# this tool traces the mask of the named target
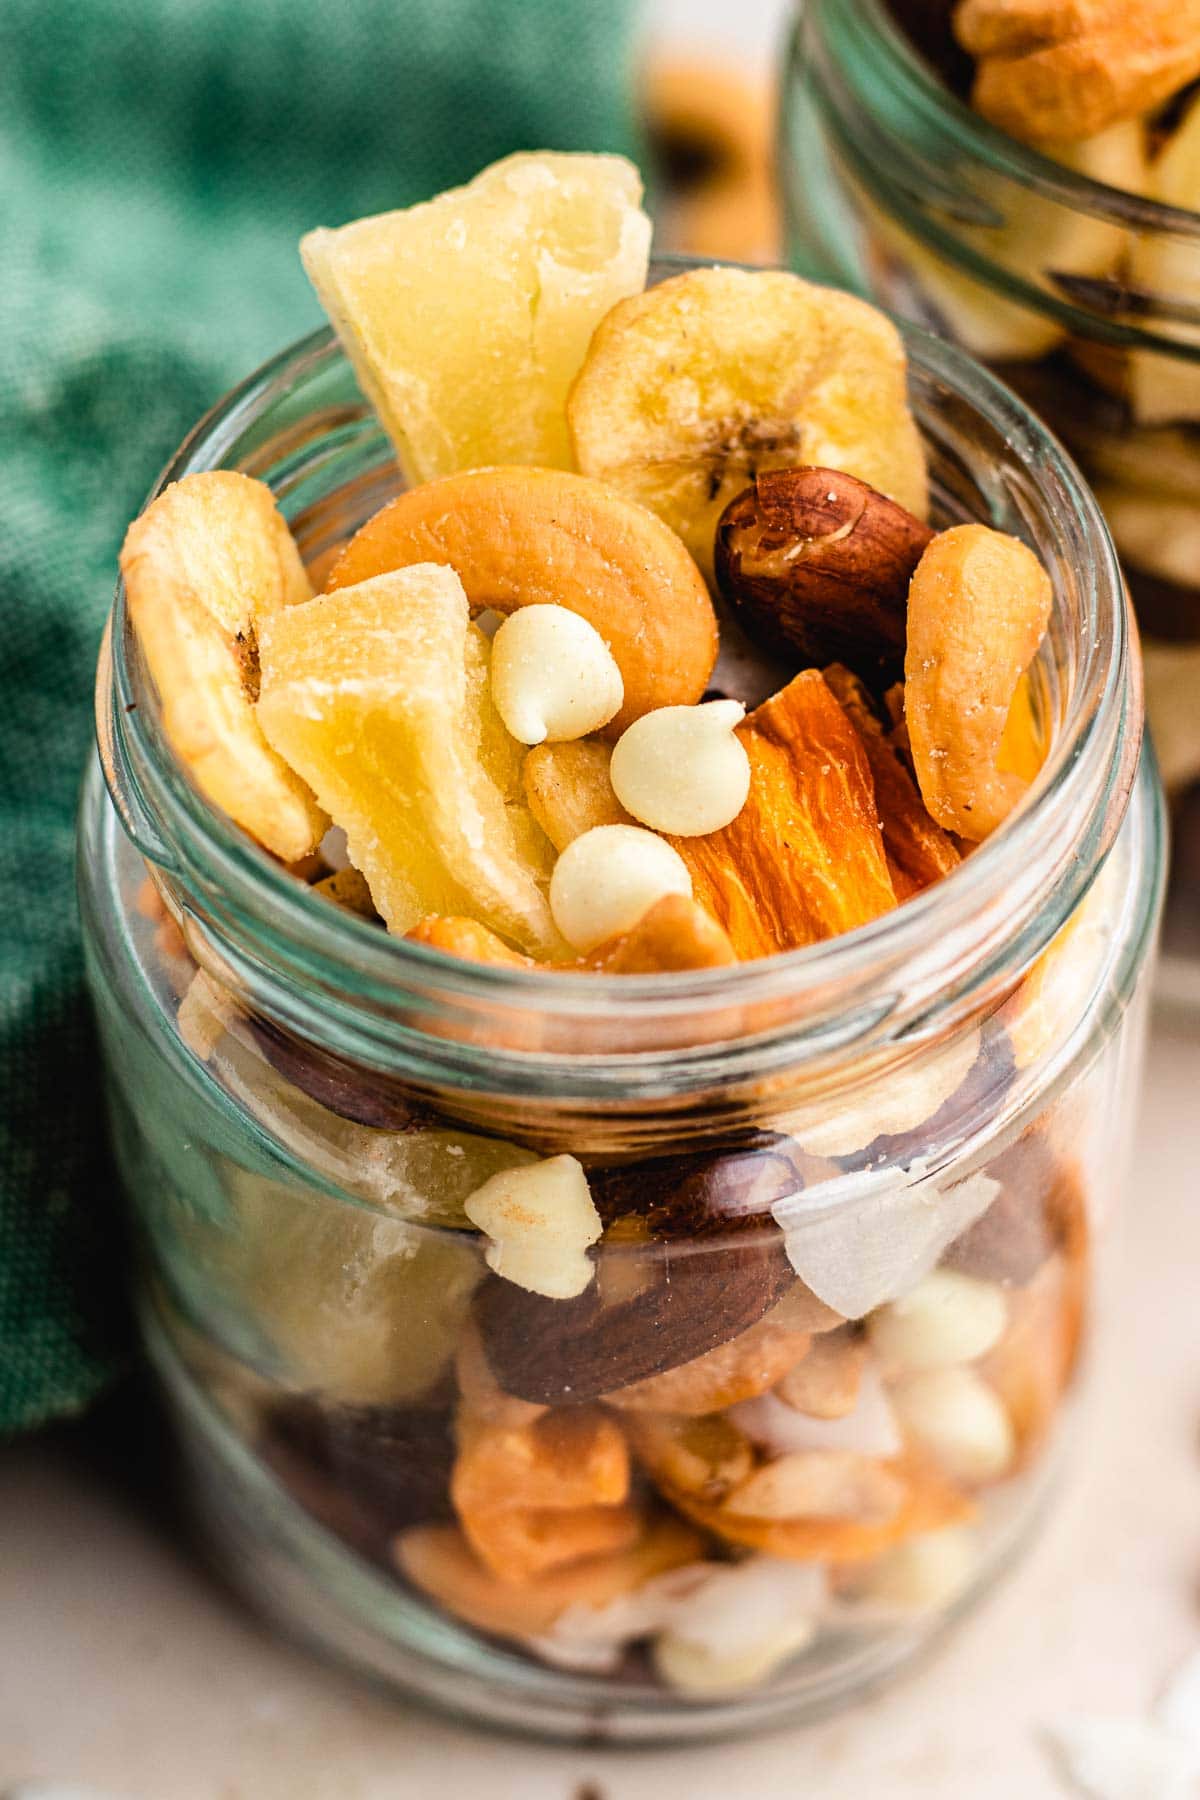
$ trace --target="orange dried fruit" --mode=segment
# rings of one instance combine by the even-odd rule
[[[898,898],[907,898],[952,872],[962,858],[953,840],[930,816],[907,768],[874,709],[864,683],[847,668],[835,663],[824,671],[824,677],[860,737],[871,770],[886,854]]]
[[[672,839],[692,875],[694,896],[726,931],[739,958],[748,959],[795,948],[853,929],[894,908],[896,899],[886,860],[870,766],[861,739],[818,670],[806,670],[746,718],[736,731],[751,760],[750,792],[744,808],[728,826],[706,837]]]
[[[674,1568],[693,1562],[704,1554],[701,1536],[674,1517],[655,1519],[629,1549],[556,1568],[520,1584],[498,1583],[493,1573],[475,1556],[460,1530],[446,1525],[420,1526],[402,1533],[394,1542],[393,1555],[398,1569],[416,1588],[444,1606],[450,1613],[479,1630],[518,1640],[543,1635],[569,1607],[600,1609]]]
[[[368,521],[346,547],[326,582],[328,592],[413,564],[448,564],[460,578],[474,614],[486,611],[506,615],[530,605],[553,604],[579,614],[600,634],[621,671],[625,700],[606,731],[614,737],[648,710],[698,702],[707,687],[718,649],[717,622],[704,578],[675,533],[648,509],[583,476],[556,469],[524,467],[476,468],[419,486],[397,497]]]

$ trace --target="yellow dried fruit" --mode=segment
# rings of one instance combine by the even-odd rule
[[[737,733],[749,754],[752,781],[745,807],[729,825],[707,837],[672,840],[692,875],[694,896],[726,931],[739,958],[747,959],[797,947],[852,929],[890,910],[897,903],[887,865],[871,773],[862,741],[818,671],[807,669],[745,719]]]
[[[696,1416],[630,1411],[622,1421],[634,1454],[653,1478],[714,1504],[751,1475],[756,1457],[748,1439],[721,1413]]]
[[[261,638],[262,691],[257,713],[268,741],[309,779],[347,835],[351,861],[363,872],[381,915],[393,931],[405,932],[428,914],[468,914],[541,956],[563,953],[546,898],[553,852],[522,799],[519,751],[496,716],[488,691],[488,644],[470,622],[466,596],[451,569],[426,565],[402,570],[311,601],[268,620]]]
[[[712,574],[715,525],[728,503],[762,470],[802,464],[831,467],[857,476],[921,516],[927,507],[927,479],[923,447],[907,403],[905,354],[897,331],[883,315],[861,300],[807,283],[791,273],[715,267],[688,271],[614,306],[598,328],[567,405],[578,467],[655,510],[680,535],[707,574]]]
[[[267,848],[289,863],[307,855],[319,842],[328,823],[306,785],[265,740],[253,707],[258,695],[258,632],[269,619],[312,596],[296,547],[266,485],[229,470],[191,474],[168,487],[130,527],[119,559],[130,617],[146,664],[159,693],[164,731],[175,752],[204,795]]]
[[[350,357],[362,387],[394,440],[408,481],[421,481],[462,468],[502,462],[570,466],[564,409],[568,386],[584,358],[593,330],[613,302],[644,287],[652,227],[639,205],[642,185],[635,166],[621,157],[543,153],[513,155],[482,171],[472,182],[421,205],[309,233],[300,244],[306,270]]]
[[[385,506],[351,540],[326,580],[331,591],[410,564],[448,564],[460,578],[474,614],[489,610],[504,616],[529,605],[554,604],[579,614],[599,633],[617,663],[624,685],[624,701],[606,731],[613,737],[651,708],[698,702],[708,684],[719,646],[716,619],[704,578],[676,536],[652,512],[582,476],[547,468],[499,467],[472,470],[412,489]]]
[[[1023,796],[1028,785],[1018,774],[999,766],[998,758],[1019,681],[1036,654],[1049,622],[1054,592],[1048,573],[1031,550],[1016,539],[976,523],[941,532],[924,553],[910,584],[906,662],[905,713],[915,770],[924,802],[939,825],[977,842],[997,828]]]

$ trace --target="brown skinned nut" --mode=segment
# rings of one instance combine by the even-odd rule
[[[591,1194],[606,1229],[598,1251],[597,1277],[581,1296],[568,1300],[545,1299],[495,1277],[483,1283],[474,1310],[488,1361],[503,1390],[522,1399],[545,1404],[580,1404],[693,1361],[754,1325],[795,1282],[781,1235],[768,1211],[773,1201],[794,1193],[804,1184],[803,1157],[785,1139],[764,1135],[759,1143],[588,1171]]]
[[[879,688],[903,674],[908,582],[934,532],[911,513],[853,476],[825,468],[801,467],[764,472],[726,508],[716,528],[715,563],[720,588],[750,635],[775,654],[815,666],[841,661]]]

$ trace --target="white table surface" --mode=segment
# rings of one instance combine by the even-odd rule
[[[1110,1332],[1084,1460],[1051,1524],[1013,1576],[980,1607],[934,1659],[879,1698],[818,1725],[742,1742],[670,1752],[572,1750],[483,1735],[388,1700],[273,1640],[205,1577],[147,1497],[148,1477],[124,1471],[77,1433],[0,1451],[0,1795],[17,1780],[75,1780],[120,1800],[586,1800],[798,1800],[1039,1800],[1063,1793],[1037,1739],[1041,1721],[1075,1709],[1118,1713],[1144,1710],[1178,1662],[1200,1644],[1200,1206],[1200,1028],[1160,1017],[1152,1036],[1137,1149],[1127,1195],[1123,1315]]]

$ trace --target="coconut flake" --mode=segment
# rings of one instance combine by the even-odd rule
[[[1191,1800],[1200,1763],[1196,1749],[1168,1732],[1161,1723],[1132,1716],[1073,1714],[1058,1719],[1045,1727],[1045,1735],[1063,1773],[1088,1800]]]
[[[861,1318],[876,1307],[905,1293],[937,1265],[945,1249],[984,1214],[1001,1191],[999,1182],[981,1172],[948,1187],[930,1178],[919,1160],[905,1170],[888,1169],[849,1174],[775,1203],[771,1210],[784,1235],[786,1251],[795,1273],[823,1301],[848,1320]]]

